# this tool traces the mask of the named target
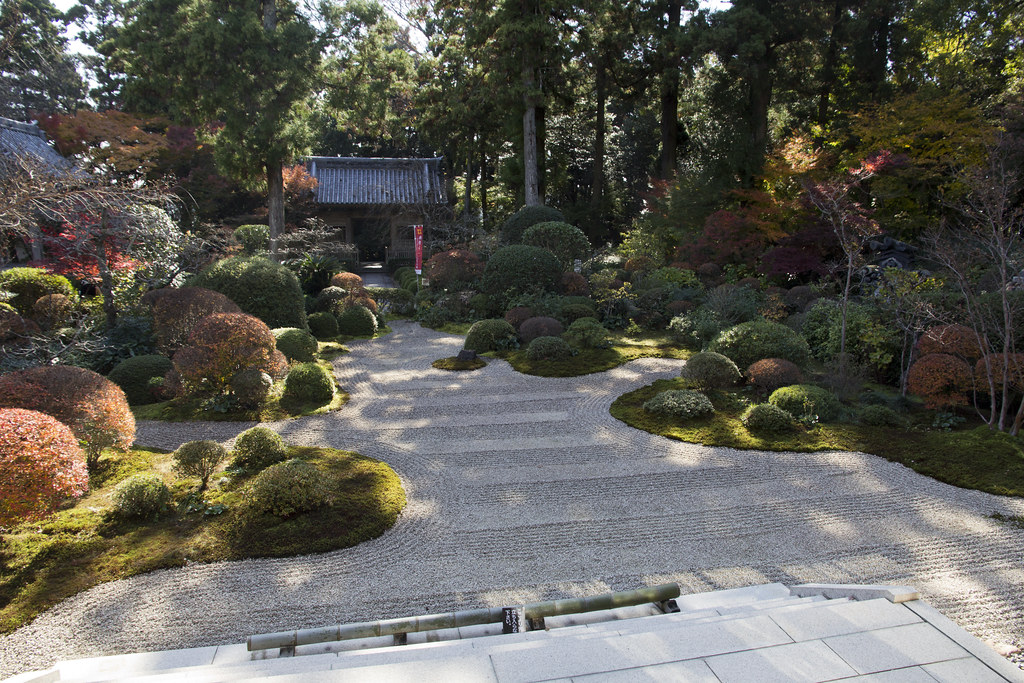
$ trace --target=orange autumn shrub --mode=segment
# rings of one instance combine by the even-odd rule
[[[362,278],[358,274],[346,272],[334,274],[330,281],[330,286],[340,287],[350,293],[362,293],[365,288]]]
[[[989,368],[996,390],[1002,390],[1004,383],[1004,372],[1009,382],[1010,388],[1020,391],[1024,389],[1024,354],[1020,353],[1011,354],[988,354],[979,359],[975,365],[974,372],[977,387],[988,387]]]
[[[763,393],[770,393],[780,388],[803,383],[803,376],[798,366],[794,363],[785,359],[777,358],[767,358],[755,362],[747,368],[746,375],[748,381]]]
[[[448,251],[435,254],[424,264],[424,273],[433,287],[443,289],[464,286],[480,278],[483,274],[484,264],[478,255],[473,252],[463,249],[454,249]]]
[[[965,361],[950,354],[934,353],[923,356],[912,365],[908,373],[907,381],[910,392],[924,399],[926,407],[936,409],[968,404],[968,392],[972,390],[973,382],[972,369]]]
[[[153,301],[153,328],[159,350],[168,356],[186,344],[191,330],[204,318],[215,313],[240,313],[241,309],[229,298],[220,292],[198,287],[185,287],[178,289],[164,289]]]
[[[937,354],[950,354],[968,360],[978,359],[982,354],[976,334],[971,328],[961,325],[952,324],[933,326],[927,329],[918,341],[917,348],[920,355]]]
[[[280,362],[277,358],[276,339],[268,326],[258,318],[244,313],[217,313],[203,318],[191,331],[187,344],[174,354],[172,362],[186,394],[216,394],[226,390],[231,379],[238,372],[252,368],[267,372],[273,376],[279,372],[269,372]]]

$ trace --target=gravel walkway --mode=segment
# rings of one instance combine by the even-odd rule
[[[410,502],[394,528],[382,537],[353,548],[315,556],[186,566],[102,585],[67,600],[0,641],[0,676],[46,667],[58,659],[237,642],[254,633],[620,590],[677,580],[685,593],[771,582],[899,583],[916,586],[930,603],[983,639],[1024,645],[1024,531],[988,519],[990,513],[1024,514],[1024,501],[952,488],[877,457],[845,452],[806,454],[752,452],[679,443],[629,428],[608,415],[612,400],[626,391],[678,373],[680,361],[645,358],[615,370],[581,378],[550,379],[519,375],[501,360],[470,374],[432,370],[431,361],[457,353],[463,339],[396,322],[391,336],[350,345],[352,353],[336,360],[337,374],[353,401],[338,413],[272,424],[291,443],[347,448],[387,461],[402,477]],[[171,449],[188,439],[211,438],[227,442],[251,424],[144,424],[138,429],[138,443]]]

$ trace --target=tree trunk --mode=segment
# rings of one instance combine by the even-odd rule
[[[603,202],[605,175],[604,171],[606,126],[605,118],[606,100],[606,73],[603,54],[597,60],[595,77],[596,95],[595,132],[593,178],[591,201],[591,209],[593,218],[591,222],[591,240],[595,243],[596,234],[603,223]]]
[[[524,170],[524,197],[525,205],[530,206],[540,205],[537,154],[536,104],[532,95],[528,93],[524,98],[525,110],[523,118],[523,124],[524,152],[523,156]],[[524,69],[524,84],[529,91],[533,86],[532,74],[528,75]]]
[[[463,216],[465,220],[469,220],[470,215],[472,192],[472,152],[468,151],[466,159],[466,177],[464,189],[464,207]]]
[[[279,161],[268,161],[266,165],[268,192],[268,216],[270,257],[272,261],[278,262],[278,238],[284,231],[283,163]]]
[[[114,284],[106,253],[106,242],[105,237],[110,234],[109,215],[105,209],[101,214],[100,234],[96,247],[97,264],[100,277],[99,287],[103,298],[103,308],[105,315],[107,328],[112,329],[117,323],[117,311],[114,299]]]
[[[681,16],[681,0],[668,1],[667,34],[664,48],[665,52],[660,84],[660,119],[661,149],[659,177],[668,180],[674,177],[677,164],[678,132],[678,111],[680,68],[680,61],[675,33],[678,29]]]
[[[749,154],[743,174],[742,183],[745,188],[753,188],[754,180],[761,172],[768,139],[768,117],[772,92],[772,78],[774,50],[769,47],[764,61],[755,72],[751,79],[749,95],[750,130],[749,144],[750,144]]]
[[[488,214],[487,207],[487,176],[488,170],[486,153],[483,146],[483,141],[481,138],[480,161],[480,181],[479,186],[480,206],[481,220],[485,220]]]
[[[276,4],[276,0],[262,0],[262,20],[264,29],[269,32],[275,30],[277,26]]]
[[[835,67],[837,56],[837,34],[842,15],[842,8],[843,0],[835,0],[832,11],[829,37],[823,64],[816,122],[820,131],[814,141],[815,149],[821,149],[824,143],[824,135],[829,121],[828,112],[830,96],[835,83]]]

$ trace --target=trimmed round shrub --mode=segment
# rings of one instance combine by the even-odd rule
[[[724,324],[718,314],[707,308],[702,306],[691,312],[675,317],[669,322],[668,329],[677,342],[689,348],[703,348],[721,332]]]
[[[739,324],[722,332],[710,343],[708,350],[726,355],[740,367],[748,367],[756,361],[765,358],[783,358],[801,366],[806,363],[810,353],[807,341],[797,333],[785,325],[763,320],[757,320]]]
[[[315,309],[318,311],[328,312],[332,311],[348,298],[348,291],[343,288],[335,286],[329,286],[320,291],[316,298]]]
[[[792,414],[785,409],[771,403],[761,403],[750,407],[744,413],[741,419],[744,425],[749,431],[757,433],[780,434],[796,431],[796,422]]]
[[[823,388],[805,384],[778,388],[769,397],[768,402],[779,407],[795,416],[805,416],[816,415],[819,420],[825,422],[835,420],[839,415],[842,406],[835,395]]]
[[[474,282],[482,275],[484,268],[484,263],[476,253],[463,249],[455,249],[435,254],[424,264],[424,274],[429,280],[431,288],[444,289],[459,288]]]
[[[668,302],[665,306],[665,313],[672,318],[692,312],[696,308],[696,304],[692,301],[683,299],[679,299]]]
[[[515,306],[507,311],[504,318],[517,332],[523,322],[535,316],[533,309],[526,306]]]
[[[74,301],[69,297],[63,294],[48,294],[39,298],[33,305],[33,316],[37,323],[49,329],[62,327],[68,322],[75,307]]]
[[[572,349],[566,341],[560,337],[550,336],[541,336],[532,340],[529,344],[526,355],[529,360],[538,361],[556,361],[565,360],[572,357],[573,353]]]
[[[503,223],[500,230],[502,239],[509,244],[521,244],[524,232],[530,227],[541,222],[552,221],[565,221],[564,215],[555,208],[544,206],[524,206]]]
[[[783,295],[786,303],[789,306],[795,311],[804,311],[810,303],[819,298],[819,296],[812,287],[805,285],[799,285],[790,289]]]
[[[782,387],[803,383],[803,376],[798,366],[790,361],[779,358],[767,358],[757,361],[749,366],[746,373],[749,382],[762,392],[768,394]]]
[[[527,344],[540,337],[555,337],[559,336],[564,332],[564,328],[558,320],[554,318],[543,316],[535,316],[524,321],[519,328],[519,336],[522,342]]]
[[[318,348],[316,338],[308,332],[298,328],[279,328],[271,331],[275,337],[277,349],[283,353],[289,361],[297,360],[303,362],[310,362],[314,360],[314,355]]]
[[[483,292],[507,301],[521,294],[537,292],[551,292],[555,290],[560,280],[562,269],[558,259],[550,252],[542,248],[525,245],[514,245],[499,249],[490,258],[485,267],[481,287]]]
[[[269,245],[270,235],[269,226],[257,224],[248,224],[240,226],[234,230],[233,235],[234,239],[241,245],[245,254],[250,255],[255,255],[261,252],[265,252],[269,250]]]
[[[290,369],[285,379],[284,397],[302,402],[321,404],[329,402],[334,397],[334,382],[329,372],[321,366],[315,363],[301,363]]]
[[[695,354],[688,359],[681,372],[681,376],[689,381],[699,390],[723,389],[734,385],[742,378],[737,366],[732,360],[721,354],[713,352],[703,352]]]
[[[337,322],[339,334],[354,336],[373,336],[377,330],[377,317],[367,308],[358,304],[345,308],[337,317]]]
[[[207,316],[217,313],[241,313],[241,309],[230,299],[222,293],[199,287],[185,287],[179,289],[167,288],[148,293],[156,295],[152,297],[153,323],[153,332],[157,342],[157,347],[161,352],[170,355],[187,343],[188,336],[197,323]]]
[[[307,328],[303,293],[296,275],[286,267],[261,257],[233,257],[216,262],[192,277],[185,283],[189,286],[202,287],[223,293],[238,305],[242,311],[260,318],[271,328],[286,327]]]
[[[339,331],[337,319],[332,313],[326,312],[317,312],[312,314],[308,318],[308,324],[311,332],[316,339],[333,339],[339,335]]]
[[[303,512],[314,511],[327,505],[330,499],[328,487],[315,465],[298,459],[290,459],[268,467],[255,476],[244,489],[243,498],[245,505],[255,512],[284,518]]]
[[[195,326],[189,336],[188,345],[178,350],[171,359],[180,377],[184,390],[190,394],[217,393],[226,389],[231,378],[241,371],[252,368],[264,371],[274,376],[276,341],[270,329],[259,318],[242,313],[224,313],[207,316]]]
[[[0,409],[0,525],[8,525],[24,520],[38,519],[52,513],[64,499],[82,496],[88,490],[88,473],[85,454],[72,430],[53,417],[38,411],[15,408]]]
[[[152,473],[142,473],[132,475],[120,482],[115,488],[112,494],[112,500],[115,512],[118,516],[126,518],[152,518],[166,510],[171,498],[171,491],[159,475]]]
[[[597,318],[597,311],[591,306],[581,304],[569,303],[562,306],[559,310],[559,319],[567,325],[571,325],[575,321],[586,318]]]
[[[699,391],[689,390],[668,390],[660,392],[644,403],[643,408],[646,412],[685,419],[698,417],[714,413],[714,408],[708,397]]]
[[[522,234],[522,244],[543,248],[551,252],[561,263],[564,269],[570,269],[576,259],[584,260],[588,258],[593,248],[585,234],[578,228],[568,223],[555,220],[536,223],[525,230]]]
[[[240,406],[244,408],[255,408],[262,404],[269,395],[273,385],[273,379],[267,372],[254,368],[249,368],[236,373],[231,379],[229,385]]]
[[[590,292],[590,287],[585,277],[578,273],[572,272],[564,272],[561,277],[559,290],[568,296],[587,296]]]
[[[119,386],[123,390],[129,405],[143,405],[157,401],[149,387],[149,383],[152,378],[165,376],[167,372],[173,368],[172,360],[162,355],[151,354],[128,358],[120,362],[112,369],[107,378]]]
[[[7,342],[17,340],[28,335],[37,333],[41,331],[37,324],[33,321],[29,319],[25,319],[11,308],[9,309],[0,309],[0,341]]]
[[[282,461],[286,459],[286,447],[285,443],[279,434],[265,427],[257,426],[245,431],[237,437],[232,453],[233,457],[232,464],[252,471],[261,470],[269,466]]]
[[[504,350],[515,347],[518,342],[516,332],[512,325],[504,319],[491,319],[476,322],[469,329],[464,346],[465,349],[476,351],[480,353],[498,350]]]
[[[172,456],[173,462],[172,468],[179,476],[194,477],[201,479],[200,491],[205,489],[210,477],[228,454],[226,449],[216,441],[208,440],[197,440],[184,443],[175,450]]]
[[[574,320],[562,336],[568,342],[579,349],[598,349],[607,348],[609,344],[608,330],[594,317],[585,317]]]
[[[933,326],[927,329],[918,340],[917,347],[920,356],[936,353],[943,353],[957,356],[966,360],[974,360],[981,357],[982,353],[977,336],[971,328],[961,325],[954,324]]]
[[[921,357],[910,367],[907,377],[907,387],[911,393],[924,399],[926,408],[942,408],[968,404],[968,392],[972,390],[973,376],[971,367],[962,359],[949,354],[936,353]]]
[[[342,272],[334,275],[330,281],[330,286],[340,288],[350,292],[362,292],[365,288],[364,280],[357,274],[349,272]]]
[[[135,420],[123,391],[113,382],[93,371],[73,366],[44,366],[10,373],[0,376],[0,407],[35,410],[51,416],[69,427],[84,446],[88,465],[91,469],[97,465],[103,449],[110,447],[125,451],[133,444],[135,433]]]
[[[40,268],[20,267],[0,271],[0,289],[15,294],[13,298],[6,302],[11,305],[23,316],[28,317],[32,316],[34,303],[43,296],[51,294],[61,294],[72,300],[76,299],[76,291],[69,280],[65,276],[51,274]]]
[[[894,410],[888,406],[877,404],[864,406],[860,414],[860,419],[862,423],[869,426],[882,427],[892,427],[890,428],[902,427],[905,423],[904,419]]]

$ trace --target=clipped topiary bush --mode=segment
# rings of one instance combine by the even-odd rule
[[[156,398],[149,388],[149,383],[152,378],[165,376],[167,372],[173,368],[171,360],[165,356],[152,354],[127,358],[116,365],[106,377],[116,384],[123,390],[129,405],[142,405],[155,402]]]
[[[285,443],[279,434],[265,427],[257,426],[245,431],[237,437],[233,451],[232,465],[252,471],[262,470],[269,466],[282,461],[286,459],[286,447]]]
[[[552,336],[541,336],[533,339],[529,344],[526,354],[528,359],[535,361],[556,361],[565,360],[573,356],[573,350],[565,340],[560,337]]]
[[[496,251],[487,262],[480,286],[484,292],[506,302],[521,294],[535,292],[551,292],[555,290],[560,280],[562,269],[558,259],[550,252],[542,248],[524,245],[515,245],[502,248]]]
[[[590,287],[585,277],[578,273],[572,272],[566,272],[562,274],[560,283],[559,290],[568,296],[587,296],[590,292]]]
[[[535,316],[533,309],[526,306],[516,306],[509,309],[503,318],[517,331],[525,321]]]
[[[303,329],[307,328],[303,294],[296,275],[286,267],[261,257],[233,257],[216,262],[192,277],[185,283],[189,286],[202,287],[223,293],[238,305],[242,311],[260,318],[271,328],[284,327],[297,327]]]
[[[44,366],[0,375],[0,407],[34,410],[46,413],[71,428],[77,438],[83,442],[89,468],[97,466],[102,450],[109,447],[125,450],[132,445],[135,433],[135,420],[123,391],[109,379],[87,369],[70,366]]]
[[[206,488],[210,477],[228,454],[225,448],[215,441],[209,440],[197,440],[184,443],[173,452],[173,470],[181,476],[198,478],[202,481],[199,488],[200,492]]]
[[[307,331],[297,328],[280,328],[271,330],[275,338],[277,349],[282,352],[289,361],[312,362],[318,348],[316,339]]]
[[[570,224],[556,220],[536,223],[525,230],[522,235],[522,244],[543,248],[553,253],[562,265],[563,269],[570,270],[576,259],[585,260],[590,256],[593,248],[586,236],[579,228]]]
[[[248,224],[240,226],[234,230],[233,235],[234,239],[242,246],[243,252],[247,255],[255,255],[269,250],[269,239],[270,237],[269,226],[257,224]]]
[[[817,386],[804,384],[779,388],[770,395],[768,400],[770,404],[775,405],[797,417],[816,416],[821,421],[831,421],[838,418],[841,408],[839,400],[831,393],[825,389]]]
[[[352,293],[362,293],[365,288],[364,281],[358,274],[347,272],[343,272],[333,275],[330,281],[330,286],[340,288]]]
[[[584,317],[574,321],[562,336],[568,342],[579,349],[600,349],[609,347],[609,337],[607,329],[594,317]]]
[[[543,316],[535,316],[524,321],[519,328],[519,336],[522,342],[527,344],[540,337],[555,337],[559,336],[565,331],[560,321],[554,318]]]
[[[464,346],[465,349],[476,351],[479,353],[514,348],[518,345],[518,339],[514,328],[505,320],[499,319],[477,321],[469,329]]]
[[[168,288],[152,292],[153,332],[157,342],[157,348],[164,354],[171,355],[187,343],[188,336],[197,323],[207,316],[217,313],[240,313],[241,309],[225,295],[212,290],[196,287],[186,287],[178,289]]]
[[[89,481],[85,455],[72,431],[52,416],[33,410],[14,408],[0,409],[0,525],[9,525],[24,520],[38,519],[52,513],[64,499],[79,497],[87,491]]]
[[[360,305],[355,305],[344,309],[337,317],[337,323],[340,334],[354,336],[373,336],[377,331],[377,318],[369,309]]]
[[[40,268],[20,267],[0,271],[0,289],[16,295],[6,302],[14,307],[21,316],[28,317],[32,316],[34,303],[43,296],[51,294],[60,294],[73,300],[77,298],[77,293],[69,280],[65,276],[51,274]]]
[[[587,318],[597,318],[597,313],[593,306],[589,306],[584,304],[568,303],[561,306],[558,317],[564,324],[569,325],[580,319]]]
[[[723,389],[733,386],[742,378],[737,366],[732,360],[721,354],[713,352],[703,352],[695,354],[688,359],[681,372],[681,376],[689,381],[699,390]]]
[[[749,366],[746,373],[749,382],[762,392],[768,394],[782,387],[803,383],[803,376],[798,366],[790,361],[779,358],[767,358],[757,361]]]
[[[454,249],[449,251],[435,254],[424,264],[424,276],[429,279],[430,287],[438,289],[455,289],[464,287],[474,282],[482,275],[484,268],[483,261],[473,252],[463,249]]]
[[[235,397],[240,407],[247,408],[255,408],[261,405],[269,395],[273,385],[273,378],[266,372],[253,367],[236,373],[230,380],[230,390]]]
[[[339,335],[339,331],[337,319],[332,313],[326,312],[318,312],[311,314],[308,318],[308,324],[311,332],[316,339],[324,340],[333,339]]]
[[[911,393],[924,399],[926,408],[942,408],[968,404],[968,392],[972,390],[973,380],[971,367],[964,360],[949,354],[935,353],[921,357],[910,367],[907,377],[907,387]]]
[[[329,286],[320,291],[316,298],[315,309],[322,312],[331,312],[341,305],[348,297],[348,291],[343,288],[335,286]]]
[[[651,413],[686,419],[698,417],[714,413],[714,408],[709,398],[699,391],[689,390],[668,390],[660,392],[644,403],[643,409]]]
[[[33,317],[36,322],[47,329],[54,329],[66,325],[75,309],[75,302],[69,297],[63,294],[48,294],[39,298],[33,305]]]
[[[125,518],[153,518],[166,510],[171,498],[171,492],[160,476],[154,473],[141,473],[132,475],[120,482],[115,488],[112,494],[113,509],[116,515]]]
[[[313,511],[326,506],[329,502],[329,491],[322,476],[315,465],[298,459],[291,459],[267,467],[253,478],[245,488],[243,494],[244,505],[256,513],[273,515],[279,517],[289,517],[299,513]]]
[[[863,424],[870,426],[895,428],[904,426],[905,420],[896,411],[889,407],[884,405],[875,404],[866,406],[860,412],[860,419]]]
[[[292,368],[286,375],[284,397],[306,403],[324,404],[332,400],[334,393],[334,383],[330,374],[326,369],[315,363],[300,363]]]
[[[796,431],[796,421],[791,413],[776,405],[769,403],[763,403],[752,406],[745,411],[741,419],[745,427],[753,433],[781,434]]]
[[[763,320],[757,320],[739,324],[720,333],[709,345],[708,350],[717,352],[729,357],[740,367],[748,367],[756,361],[766,358],[783,358],[801,366],[806,363],[810,353],[807,341],[797,333],[785,325]]]
[[[214,394],[225,390],[231,378],[241,371],[253,368],[274,375],[276,371],[276,341],[270,329],[258,318],[242,313],[224,313],[207,316],[195,326],[189,336],[188,345],[178,350],[171,359],[179,375],[185,392],[191,394]]]
[[[509,244],[521,244],[524,232],[530,227],[541,222],[552,221],[564,221],[565,219],[562,213],[556,209],[545,206],[524,206],[503,223],[500,230],[502,239]]]

